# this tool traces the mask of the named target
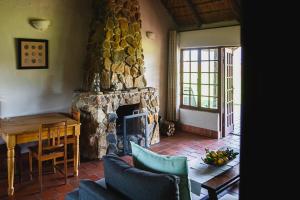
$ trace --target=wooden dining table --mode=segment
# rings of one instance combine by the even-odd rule
[[[67,135],[71,135],[75,136],[74,161],[74,175],[78,177],[79,153],[79,146],[80,126],[80,122],[74,119],[72,119],[71,115],[62,113],[50,113],[46,114],[42,114],[26,116],[15,117],[2,119],[0,121],[0,137],[2,137],[5,142],[7,146],[7,159],[8,181],[8,195],[10,196],[14,195],[14,176],[15,154],[15,147],[17,144],[21,144],[38,141],[39,128],[41,124],[54,123],[62,121],[67,121]],[[45,138],[46,136],[47,133],[45,131]]]

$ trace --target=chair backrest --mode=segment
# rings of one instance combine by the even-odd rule
[[[63,121],[59,122],[46,124],[41,124],[39,130],[39,155],[42,155],[42,152],[45,150],[54,150],[62,147],[67,145],[67,121]],[[47,131],[46,137],[43,137],[46,130],[46,133]],[[63,137],[63,140],[60,139]]]
[[[80,123],[80,111],[79,111],[76,109],[72,107],[71,110],[71,117],[75,120]]]

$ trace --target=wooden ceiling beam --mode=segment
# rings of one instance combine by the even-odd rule
[[[205,2],[199,3],[193,3],[193,5],[198,6],[202,6],[208,4],[214,4],[212,3],[223,1],[221,0],[210,0]],[[182,8],[185,7],[186,4],[178,4],[180,5],[176,5],[169,7],[172,9]]]
[[[162,3],[168,12],[172,19],[178,27],[178,24],[179,26],[177,19],[175,17],[174,13],[173,13],[171,8],[169,6],[169,1],[171,0],[161,0]]]
[[[240,17],[240,13],[241,7],[240,0],[231,0],[230,3],[231,9],[234,16],[237,21],[239,22],[241,21]]]
[[[205,12],[201,12],[198,14],[203,15],[205,15],[215,13],[224,12],[222,13],[227,12],[232,13],[232,10],[230,9],[221,9],[217,10],[214,10]],[[179,17],[192,16],[192,15],[185,13],[181,13],[176,15]]]
[[[197,24],[200,28],[202,24],[202,20],[196,9],[196,4],[195,6],[193,2],[191,1],[193,0],[186,0],[187,4],[189,8],[190,9],[191,9],[195,19],[196,19],[197,23]]]

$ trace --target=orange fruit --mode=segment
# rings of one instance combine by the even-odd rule
[[[225,161],[224,160],[223,158],[219,158],[217,161],[218,165],[223,165]]]

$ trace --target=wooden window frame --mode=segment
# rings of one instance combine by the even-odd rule
[[[221,47],[206,47],[204,48],[182,48],[180,51],[180,108],[191,110],[203,111],[207,112],[218,113],[220,112],[221,104]],[[209,78],[209,84],[204,84],[209,86],[209,92],[210,90],[210,86],[213,85],[217,85],[217,107],[216,109],[212,108],[207,108],[201,107],[201,85],[202,87],[201,78],[201,72],[202,74],[201,65],[202,60],[201,57],[201,50],[209,50],[212,49],[217,49],[218,55],[218,60],[210,60],[210,52],[209,55],[209,59],[207,60],[210,64],[210,61],[217,61],[218,65],[218,69],[217,76],[218,83],[216,84],[210,84],[210,75]],[[197,107],[189,105],[183,105],[183,73],[184,75],[183,68],[184,61],[183,58],[183,52],[187,50],[191,51],[192,50],[197,50],[198,54],[198,61],[197,59],[198,67],[198,80],[199,82],[197,83],[198,89],[197,101],[198,105]],[[191,99],[192,94],[189,94],[189,104]],[[209,100],[213,97],[208,95]],[[209,71],[206,73],[210,74],[210,68],[209,66]],[[190,72],[186,72],[190,74],[192,74],[191,69]],[[191,79],[189,83],[190,85],[191,83]],[[191,59],[189,61],[191,64]],[[209,94],[210,95],[210,91]]]

